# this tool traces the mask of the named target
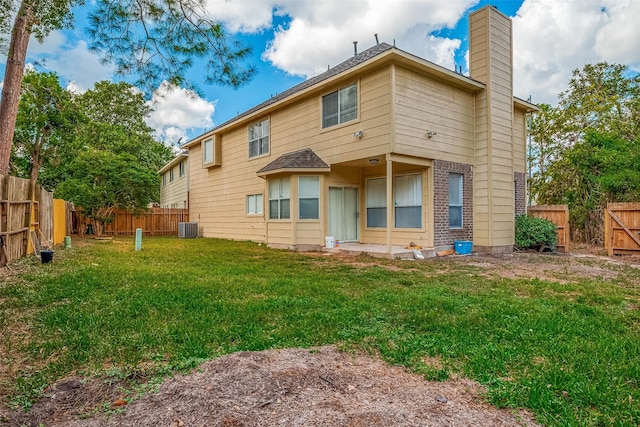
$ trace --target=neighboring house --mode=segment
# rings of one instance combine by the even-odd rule
[[[189,160],[188,153],[184,152],[179,154],[167,164],[160,169],[159,173],[162,178],[160,194],[160,207],[165,208],[189,208]]]
[[[485,7],[470,14],[470,76],[466,77],[384,43],[377,45],[235,117],[185,144],[189,151],[191,173],[190,196],[190,219],[198,222],[201,236],[266,242],[270,246],[314,251],[324,246],[326,235],[341,241],[385,245],[389,254],[394,246],[406,246],[411,242],[434,251],[452,247],[455,240],[472,240],[476,251],[486,253],[511,252],[514,241],[514,215],[525,211],[526,147],[526,114],[537,110],[535,105],[513,97],[511,20],[493,7]]]

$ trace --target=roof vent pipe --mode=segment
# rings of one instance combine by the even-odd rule
[[[358,53],[357,50],[357,43],[359,42],[355,41],[353,42],[354,46],[354,55],[355,57]]]
[[[379,45],[378,35],[377,33],[375,34],[374,35],[376,41],[376,45]]]

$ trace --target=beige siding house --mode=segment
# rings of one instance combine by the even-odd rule
[[[162,168],[158,171],[162,177],[160,195],[160,207],[165,208],[189,208],[189,161],[187,152],[179,154]]]
[[[432,252],[452,247],[456,240],[472,241],[475,251],[493,253],[511,251],[514,240],[514,215],[524,213],[526,165],[526,114],[536,110],[536,106],[513,97],[511,20],[491,6],[470,14],[470,77],[446,69],[387,44],[381,43],[241,114],[184,145],[189,151],[191,220],[199,223],[200,236],[260,241],[276,247],[315,251],[325,245],[327,235],[343,243],[378,244],[391,253],[394,247],[415,243]]]

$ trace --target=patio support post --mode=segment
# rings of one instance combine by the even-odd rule
[[[393,163],[391,159],[391,156],[388,152],[386,155],[386,204],[387,208],[386,210],[387,236],[387,253],[390,254],[392,253],[392,237],[393,215]]]

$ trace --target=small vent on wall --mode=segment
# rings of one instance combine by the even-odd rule
[[[179,222],[178,227],[178,238],[194,238],[198,237],[198,223],[194,222]]]

